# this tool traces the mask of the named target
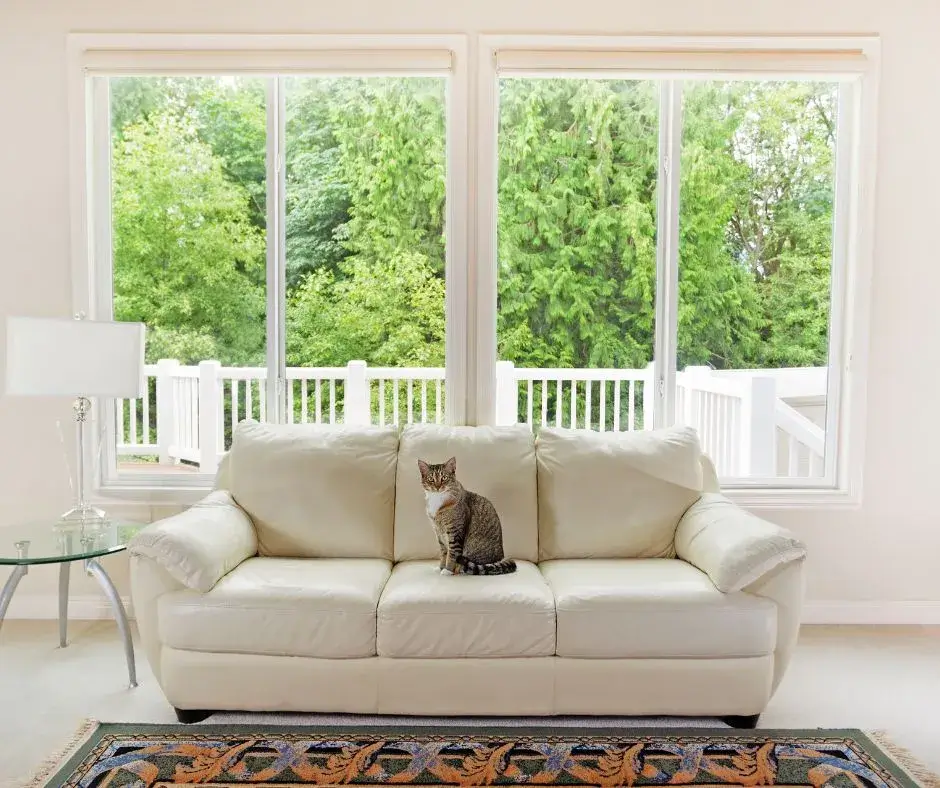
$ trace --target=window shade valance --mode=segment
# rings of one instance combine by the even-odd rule
[[[86,73],[96,75],[182,74],[201,75],[250,73],[257,74],[291,73],[337,75],[367,73],[371,75],[396,74],[447,74],[453,68],[453,53],[448,49],[395,50],[359,49],[273,50],[253,51],[239,50],[152,50],[88,49],[83,54],[82,61]]]
[[[828,78],[854,78],[868,69],[868,59],[862,49],[830,50],[763,50],[691,49],[557,49],[553,50],[525,49],[500,49],[495,52],[497,71],[501,76],[547,76],[608,77],[620,74],[640,74],[646,77],[671,78],[693,78],[699,76],[715,79],[717,74],[732,77],[787,75],[789,79],[803,74],[808,78],[823,74]]]

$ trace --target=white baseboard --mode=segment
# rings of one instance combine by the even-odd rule
[[[804,605],[802,623],[807,624],[882,625],[940,625],[940,601],[819,601],[809,600]]]
[[[58,619],[58,596],[54,594],[14,594],[5,619],[10,620],[18,619],[53,620]],[[103,596],[90,594],[70,596],[68,612],[69,620],[113,620],[114,616],[108,599]],[[130,598],[125,596],[122,600],[129,618],[133,618],[133,611]]]

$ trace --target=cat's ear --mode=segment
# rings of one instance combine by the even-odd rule
[[[426,477],[430,469],[428,464],[424,461],[419,459],[418,461],[418,465],[422,478]]]
[[[454,457],[449,458],[444,465],[444,469],[446,473],[452,476],[456,474],[456,458]]]

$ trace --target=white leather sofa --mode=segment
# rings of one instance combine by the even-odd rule
[[[293,711],[431,715],[643,715],[720,716],[741,727],[754,725],[784,674],[797,636],[802,596],[804,547],[787,532],[744,511],[720,494],[709,461],[701,455],[695,432],[685,428],[620,434],[544,429],[536,440],[527,428],[415,426],[392,428],[295,426],[239,424],[213,493],[187,511],[146,527],[130,545],[133,601],[144,650],[161,688],[182,721],[195,721],[216,710]],[[436,540],[425,514],[417,458],[440,463],[456,455],[459,480],[492,499],[502,519],[506,554],[518,561],[518,572],[503,576],[442,576],[438,569]]]

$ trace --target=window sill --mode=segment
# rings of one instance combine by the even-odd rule
[[[861,504],[861,497],[857,488],[846,489],[832,488],[746,488],[741,487],[725,489],[721,492],[740,507],[750,510],[820,510],[857,509]]]

